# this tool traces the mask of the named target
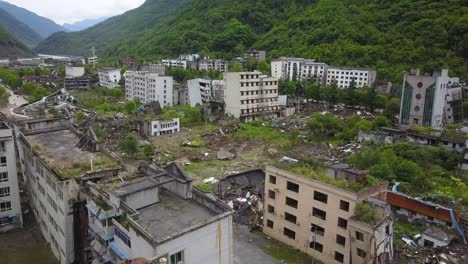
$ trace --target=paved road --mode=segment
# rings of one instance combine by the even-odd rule
[[[234,264],[251,264],[255,263],[268,264],[280,264],[281,262],[275,259],[271,256],[266,253],[261,249],[260,245],[263,239],[256,236],[248,231],[248,227],[237,224],[234,224]]]

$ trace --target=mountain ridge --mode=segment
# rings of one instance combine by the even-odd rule
[[[115,57],[122,56],[134,56],[141,59],[156,59],[186,53],[206,53],[216,57],[230,59],[242,55],[247,48],[266,49],[269,53],[269,57],[294,56],[315,59],[335,66],[368,67],[377,69],[379,79],[389,80],[399,85],[404,72],[411,68],[418,67],[425,71],[443,67],[450,69],[451,76],[468,77],[468,7],[460,0],[435,1],[431,0],[401,0],[393,1],[371,0],[244,0],[240,1],[224,0],[195,0],[185,2],[177,12],[171,12],[151,26],[146,26],[142,29],[131,26],[125,30],[131,33],[107,41],[104,45],[96,47],[101,56]],[[81,43],[88,43],[89,39],[75,33],[56,34],[40,43],[37,50],[45,52],[58,51],[65,53],[80,52]],[[127,15],[129,20],[146,8],[150,12],[148,4],[157,0],[147,2]],[[85,31],[94,30],[96,39],[102,37],[97,33],[103,30],[102,23]],[[120,15],[105,22],[113,19],[118,20]]]
[[[110,17],[100,17],[102,18],[92,19],[87,19],[73,23],[66,23],[62,25],[65,28],[71,32],[74,32],[81,31],[88,28],[100,23],[108,19]]]
[[[15,59],[19,57],[25,57],[32,56],[33,52],[25,45],[19,41],[11,34],[4,28],[0,25],[0,58],[4,58]]]
[[[26,9],[9,3],[2,0],[0,0],[0,8],[4,9],[8,13],[23,23],[28,26],[43,38],[47,38],[54,33],[61,31],[66,31],[66,29],[52,21],[51,19],[38,15],[31,11]]]
[[[39,42],[43,40],[43,38],[29,27],[23,23],[18,20],[0,7],[0,24],[3,28],[7,30],[17,39],[28,46],[28,47],[32,47],[36,46]]]

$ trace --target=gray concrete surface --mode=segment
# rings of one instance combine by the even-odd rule
[[[256,263],[261,264],[280,264],[281,262],[269,255],[261,249],[261,245],[264,239],[254,234],[249,232],[247,226],[240,225],[238,224],[234,224],[234,264],[252,264]]]

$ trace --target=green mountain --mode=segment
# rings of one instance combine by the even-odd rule
[[[46,38],[56,32],[63,31],[67,31],[65,28],[57,24],[51,20],[47,18],[38,15],[28,10],[11,4],[4,1],[0,0],[0,8],[4,9],[7,12],[14,17],[28,26],[37,33],[43,38]]]
[[[88,55],[92,47],[95,47],[98,53],[102,54],[104,51],[106,55],[118,56],[116,49],[123,40],[136,39],[147,30],[153,27],[163,19],[173,15],[192,0],[147,0],[143,5],[138,8],[108,19],[103,22],[82,31],[69,33],[61,32],[54,34],[40,44],[36,49],[39,52],[55,54],[82,55]]]
[[[43,38],[38,34],[26,25],[19,21],[4,10],[0,8],[0,25],[6,29],[19,40],[28,46],[33,47],[37,45]]]
[[[24,44],[19,41],[13,36],[5,29],[1,26],[0,27],[0,58],[11,58],[26,57],[31,56],[33,55],[32,51],[27,48]]]
[[[468,7],[465,0],[273,0],[213,0],[171,1],[179,5],[177,12],[164,12],[159,9],[149,10],[164,0],[149,0],[143,6],[113,19],[118,24],[109,20],[81,33],[60,33],[52,36],[41,43],[36,50],[43,52],[70,53],[83,53],[83,49],[95,45],[100,56],[135,56],[139,58],[158,58],[192,52],[208,53],[217,57],[232,58],[241,55],[246,48],[258,48],[268,50],[270,57],[285,56],[299,56],[314,59],[338,66],[372,67],[378,70],[379,79],[388,79],[400,84],[403,73],[410,68],[417,67],[427,70],[442,67],[449,67],[451,75],[468,78]],[[165,18],[159,15],[158,23],[149,22],[142,26],[122,21],[142,21],[139,16],[142,12],[166,13]],[[110,39],[105,30],[119,30],[123,25],[125,34],[115,35]]]

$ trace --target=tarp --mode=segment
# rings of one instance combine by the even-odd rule
[[[110,245],[113,251],[123,260],[129,260],[130,258],[128,254],[115,242],[111,242]]]

